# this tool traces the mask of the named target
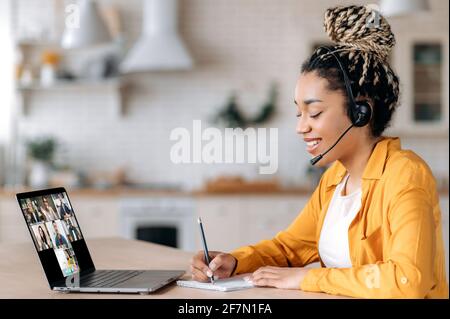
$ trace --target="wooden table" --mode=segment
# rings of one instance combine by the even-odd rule
[[[325,294],[304,292],[300,290],[287,290],[271,288],[255,288],[230,292],[220,292],[178,287],[175,282],[149,295],[127,294],[101,294],[73,293],[67,294],[51,291],[32,242],[28,243],[0,244],[0,298],[42,298],[49,299],[128,298],[174,298],[178,299],[205,298],[211,299],[220,298],[232,299],[236,298],[245,299],[309,299],[346,298]],[[168,247],[141,241],[112,238],[86,240],[88,245],[92,258],[97,269],[183,269],[187,270],[192,253]],[[191,275],[187,273],[182,279],[189,279]]]

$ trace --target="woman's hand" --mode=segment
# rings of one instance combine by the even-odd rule
[[[267,267],[262,267],[255,271],[248,279],[256,286],[266,286],[279,288],[286,289],[300,289],[301,283],[309,270],[304,268],[299,267],[295,268],[289,267],[279,267],[265,266]]]
[[[209,251],[209,255],[212,260],[208,266],[205,262],[204,251],[200,251],[195,255],[193,256],[190,262],[190,270],[192,274],[192,279],[198,281],[202,281],[204,282],[209,281],[209,278],[214,275],[214,279],[223,278],[229,278],[234,269],[237,261],[231,254],[215,251]]]

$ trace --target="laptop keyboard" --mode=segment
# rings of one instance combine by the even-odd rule
[[[82,277],[80,281],[80,287],[113,287],[120,283],[130,279],[144,272],[145,271],[121,270],[100,270]]]

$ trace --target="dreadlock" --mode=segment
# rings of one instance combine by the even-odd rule
[[[372,26],[367,26],[374,23],[374,17],[373,12],[370,8],[361,6],[331,7],[325,12],[324,26],[326,33],[335,45],[319,48],[302,64],[301,73],[316,72],[319,76],[328,80],[328,89],[345,91],[344,78],[335,58],[328,50],[334,51],[340,60],[349,78],[355,100],[361,98],[370,100],[373,110],[372,118],[369,124],[372,136],[377,137],[387,128],[398,103],[399,95],[399,79],[390,66],[388,60],[389,53],[395,44],[395,38],[386,19],[379,14],[379,24]],[[347,96],[347,113],[350,117],[350,101]]]

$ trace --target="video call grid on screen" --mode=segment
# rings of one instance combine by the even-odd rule
[[[71,243],[81,240],[82,236],[79,226],[74,216],[73,210],[65,192],[53,194],[21,199],[20,202],[21,208],[38,252],[49,250],[53,250],[64,278],[80,271],[77,259]]]

